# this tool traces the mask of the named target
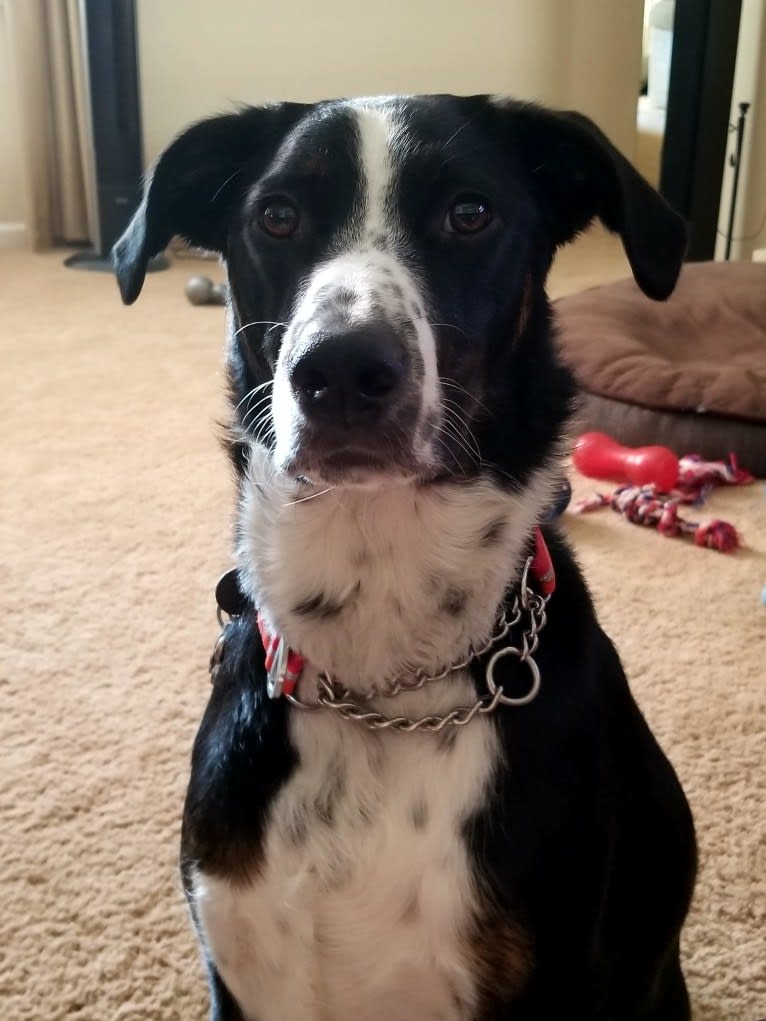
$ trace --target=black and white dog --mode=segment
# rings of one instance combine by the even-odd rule
[[[670,294],[682,261],[686,235],[679,219],[588,119],[496,98],[435,96],[274,105],[207,120],[183,133],[158,160],[139,210],[113,253],[123,299],[132,303],[141,291],[148,260],[176,234],[224,256],[230,285],[228,359],[233,411],[229,445],[238,480],[237,581],[219,600],[232,613],[214,657],[213,690],[195,745],[183,827],[182,874],[209,971],[215,1021],[576,1021],[684,1021],[690,1010],[679,962],[679,936],[695,880],[695,847],[691,816],[678,782],[632,699],[615,650],[599,627],[581,574],[555,528],[538,529],[556,481],[574,385],[557,358],[545,282],[555,251],[597,217],[621,236],[636,280],[651,299]]]

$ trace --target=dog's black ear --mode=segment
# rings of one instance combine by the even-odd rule
[[[141,292],[149,260],[164,249],[175,234],[181,235],[193,245],[225,254],[227,227],[233,207],[245,184],[242,173],[260,156],[265,161],[281,139],[310,107],[298,103],[286,103],[260,108],[246,108],[239,113],[219,116],[199,122],[181,134],[161,155],[146,181],[142,201],[122,236],[112,248],[112,259],[124,303],[132,304]]]
[[[554,112],[535,106],[510,103],[499,106],[510,121],[512,138],[517,155],[525,164],[532,187],[539,197],[555,245],[570,241],[597,216],[609,230],[620,235],[636,281],[649,297],[660,301],[667,298],[675,286],[685,254],[687,236],[684,221],[619,152],[593,122],[583,115],[571,112]]]

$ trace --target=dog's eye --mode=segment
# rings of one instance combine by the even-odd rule
[[[264,232],[275,238],[286,238],[295,233],[299,223],[299,215],[294,205],[286,200],[270,200],[263,206],[258,216],[258,223]]]
[[[445,229],[450,232],[464,234],[474,234],[486,228],[492,220],[492,214],[487,200],[479,196],[471,195],[465,195],[459,197],[449,209],[445,222]]]

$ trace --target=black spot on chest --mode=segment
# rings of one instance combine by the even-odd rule
[[[442,597],[439,604],[439,609],[451,616],[456,617],[462,613],[466,606],[468,599],[468,594],[465,590],[453,587],[449,587],[445,592]]]
[[[305,844],[308,836],[308,820],[306,812],[294,815],[285,826],[285,836],[288,843],[295,848],[299,848]]]
[[[346,287],[340,287],[333,290],[332,299],[335,304],[340,307],[347,307],[353,304],[356,299],[356,296],[352,290]]]
[[[420,915],[420,907],[417,890],[413,890],[408,897],[404,904],[400,917],[402,922],[407,923],[413,923],[417,921]]]
[[[292,612],[298,616],[311,617],[318,619],[332,619],[341,613],[345,605],[345,600],[334,598],[323,592],[319,592],[304,598],[292,608]]]
[[[345,796],[347,788],[347,777],[341,766],[336,763],[329,776],[328,780],[314,800],[313,807],[317,819],[326,825],[332,827],[335,823],[339,803]]]
[[[489,524],[479,537],[479,545],[484,548],[490,548],[499,544],[503,539],[506,529],[506,522],[504,518],[500,518]]]
[[[359,569],[367,567],[370,563],[372,559],[369,550],[365,547],[360,547],[355,549],[351,558],[351,562],[353,566]]]
[[[437,740],[437,748],[444,753],[450,753],[454,749],[457,738],[457,727],[453,726],[447,726],[435,735]]]
[[[421,831],[425,829],[428,823],[429,815],[428,806],[424,798],[420,797],[412,804],[410,811],[410,816],[412,824],[415,830]]]

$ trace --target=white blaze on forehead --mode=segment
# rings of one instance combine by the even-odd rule
[[[362,232],[363,237],[386,232],[386,228],[391,226],[389,199],[393,166],[393,148],[397,128],[391,105],[377,105],[371,106],[359,106],[354,111],[360,139],[359,159],[364,177],[365,193],[365,218]]]

